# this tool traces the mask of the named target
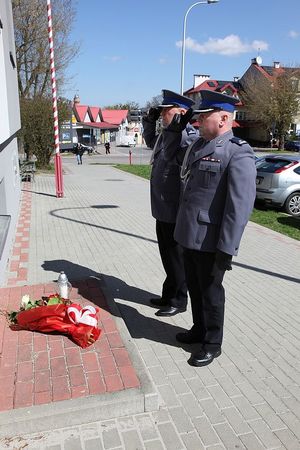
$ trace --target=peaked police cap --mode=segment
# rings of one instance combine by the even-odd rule
[[[222,110],[232,112],[235,110],[235,105],[240,102],[238,98],[217,92],[208,90],[201,90],[201,100],[198,108],[194,110],[195,113],[208,112],[216,110]]]
[[[196,103],[191,99],[187,97],[181,95],[169,90],[165,90],[162,90],[163,101],[162,102],[158,107],[163,108],[171,107],[175,106],[187,109],[192,108],[190,107]]]

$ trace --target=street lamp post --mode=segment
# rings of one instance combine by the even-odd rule
[[[217,3],[220,1],[218,0],[207,0],[203,1],[200,1],[196,2],[190,6],[186,12],[184,17],[183,28],[182,50],[181,67],[181,95],[183,94],[184,86],[184,72],[185,56],[186,36],[186,27],[187,17],[192,8],[198,5],[203,4],[210,4]]]

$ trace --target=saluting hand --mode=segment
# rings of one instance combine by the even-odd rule
[[[175,114],[171,122],[167,128],[166,129],[166,130],[176,132],[181,132],[185,129],[187,124],[190,120],[192,117],[194,113],[192,108],[189,108],[185,114]]]
[[[161,111],[161,109],[160,108],[152,107],[149,110],[147,117],[148,121],[153,123],[157,121],[160,115]]]

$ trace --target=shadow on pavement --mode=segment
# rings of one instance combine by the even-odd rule
[[[92,297],[92,289],[88,289],[84,280],[94,280],[100,282],[103,280],[108,288],[127,326],[129,332],[133,338],[141,338],[173,346],[180,347],[175,338],[175,336],[178,332],[185,331],[184,329],[175,325],[150,317],[145,316],[139,312],[136,308],[116,301],[118,299],[145,305],[149,305],[149,298],[157,296],[154,293],[129,285],[119,278],[101,273],[96,272],[84,266],[70,262],[69,260],[58,260],[44,261],[42,268],[46,271],[56,272],[58,273],[63,270],[66,274],[73,287],[78,289],[78,294],[83,296],[89,301],[97,305],[97,298]]]
[[[91,206],[89,207],[84,207],[66,208],[58,209],[50,211],[50,215],[69,221],[101,229],[123,235],[128,236],[147,241],[153,243],[157,244],[156,240],[144,237],[145,236],[138,235],[124,231],[111,228],[102,226],[87,222],[63,216],[58,212],[70,210],[72,211],[75,210],[80,210],[84,209],[95,208],[95,206]],[[102,208],[108,207],[110,206],[102,205]],[[100,210],[100,205],[98,207]]]
[[[57,260],[45,261],[44,262],[41,267],[46,271],[56,272],[58,274],[63,270],[66,274],[69,280],[74,287],[77,287],[75,282],[80,282],[80,280],[85,280],[92,277],[99,281],[104,280],[105,284],[109,287],[111,295],[115,298],[121,299],[141,304],[147,304],[150,297],[151,298],[156,297],[156,294],[150,292],[128,284],[122,280],[116,277],[97,272],[84,266],[62,259]]]
[[[106,209],[115,208],[119,208],[119,206],[117,205],[92,205],[89,207],[96,209]]]
[[[245,269],[254,271],[268,275],[278,278],[279,278],[296,283],[300,283],[300,279],[299,278],[289,277],[291,276],[281,274],[263,269],[262,269],[237,262],[233,262],[232,264],[234,265]]]
[[[54,194],[52,194],[41,192],[25,189],[22,189],[22,192],[29,192],[33,194],[41,195],[51,197],[55,197],[56,199],[56,195]]]
[[[181,347],[190,353],[194,348],[191,346],[185,346],[181,345],[177,342],[175,337],[177,333],[185,331],[182,327],[169,323],[158,320],[152,317],[145,316],[136,309],[128,305],[117,303],[118,307],[120,310],[123,318],[132,337],[136,339],[141,339],[141,338],[175,347]]]
[[[44,261],[42,267],[45,271],[56,272],[59,274],[61,270],[63,270],[74,287],[78,287],[76,283],[79,285],[79,289],[78,293],[80,294],[80,281],[85,280],[89,278],[93,278],[99,281],[104,280],[106,285],[107,285],[113,298],[117,298],[140,304],[147,304],[149,298],[157,296],[155,294],[133,286],[131,286],[118,278],[111,275],[107,275],[97,272],[79,264],[73,263],[64,259],[56,259],[51,261]]]

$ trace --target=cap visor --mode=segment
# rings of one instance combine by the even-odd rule
[[[200,109],[194,110],[194,114],[199,113],[211,112],[217,110],[214,108],[202,108],[204,109]]]
[[[160,108],[167,108],[174,107],[177,105],[171,104],[161,104],[157,106]]]

